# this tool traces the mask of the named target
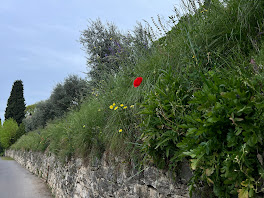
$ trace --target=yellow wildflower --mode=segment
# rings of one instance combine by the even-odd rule
[[[118,106],[113,109],[115,110],[119,109],[118,108]]]
[[[122,109],[126,109],[128,107],[126,106]]]
[[[109,39],[112,40],[112,37]]]
[[[114,106],[117,104],[113,103],[113,107]]]
[[[119,129],[120,134],[122,131],[122,129]]]
[[[134,105],[131,105],[130,108],[134,108]]]
[[[113,109],[113,105],[110,105],[109,108],[112,109]]]
[[[124,105],[125,104],[121,104],[120,107],[123,107]]]
[[[193,58],[194,60],[195,56],[194,54],[192,58]]]

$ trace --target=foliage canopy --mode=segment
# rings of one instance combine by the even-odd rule
[[[8,98],[7,106],[5,112],[5,119],[13,118],[18,124],[21,124],[25,116],[25,102],[24,95],[23,82],[20,80],[18,80],[14,82],[10,95],[9,100]]]

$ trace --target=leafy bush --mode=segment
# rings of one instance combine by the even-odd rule
[[[188,102],[192,94],[192,88],[190,83],[182,78],[182,76],[173,74],[171,70],[167,71],[162,71],[153,91],[151,91],[146,98],[143,104],[144,109],[139,113],[146,115],[142,125],[143,129],[144,129],[141,137],[143,141],[143,145],[142,148],[144,153],[152,157],[155,163],[156,163],[163,168],[169,164],[172,157],[178,155],[178,149],[175,145],[180,141],[181,141],[185,131],[180,128],[180,125],[184,124],[184,117],[189,108]]]
[[[28,132],[27,134],[22,136],[17,142],[10,147],[12,149],[17,149],[29,151],[30,150],[35,151],[40,150],[37,148],[41,147],[41,139],[40,134],[35,131],[31,131],[33,132]]]
[[[6,149],[7,148],[12,144],[15,142],[15,138],[17,130],[18,130],[18,126],[15,120],[11,118],[5,120],[3,124],[0,129],[0,140],[2,148]]]
[[[14,142],[11,143],[13,143],[17,141],[20,137],[26,133],[25,128],[25,127],[24,123],[21,123],[18,128],[16,132],[16,134],[14,138]]]
[[[191,181],[191,191],[201,180],[206,182],[202,185],[213,185],[214,194],[220,197],[229,197],[231,193],[236,194],[238,189],[239,197],[247,193],[251,196],[256,193],[259,186],[261,169],[251,174],[234,166],[228,172],[222,179],[218,179],[224,166],[220,162],[225,160],[228,154],[223,151],[217,161],[213,161],[215,157],[208,147],[212,149],[225,149],[229,152],[231,148],[226,148],[227,142],[242,140],[231,133],[236,133],[230,118],[234,109],[241,110],[246,105],[247,110],[251,108],[251,97],[258,98],[252,110],[245,116],[249,117],[253,114],[255,106],[261,109],[254,115],[260,117],[256,122],[252,119],[247,119],[243,126],[245,131],[247,125],[251,131],[243,139],[244,143],[248,143],[247,147],[256,148],[256,140],[261,143],[260,135],[254,135],[254,128],[260,124],[262,107],[257,105],[261,100],[261,90],[254,89],[254,86],[261,86],[261,76],[260,66],[255,70],[254,62],[249,65],[249,54],[256,52],[257,47],[261,46],[260,40],[256,37],[263,27],[263,1],[228,1],[226,7],[218,1],[212,1],[208,10],[203,7],[195,10],[194,14],[188,14],[181,18],[178,24],[164,37],[154,44],[164,54],[168,54],[168,62],[171,63],[173,69],[160,72],[160,78],[154,86],[154,90],[145,97],[141,113],[146,115],[143,120],[142,126],[143,154],[152,159],[162,167],[167,166],[174,168],[183,157],[192,157],[192,167],[199,167]],[[203,94],[199,102],[201,106],[206,105],[216,94],[212,91],[218,87],[218,96],[222,92],[221,85],[230,91],[234,90],[240,98],[244,97],[244,103],[236,103],[226,100],[226,105],[219,113],[217,118],[222,117],[225,122],[217,122],[217,128],[208,133],[212,136],[206,136],[206,141],[202,141],[204,137],[200,135],[195,136],[196,131],[203,133],[194,127],[194,123],[200,123],[201,128],[213,125],[200,120],[203,115],[196,112],[197,105],[192,95],[198,94],[200,89],[206,90],[207,82],[211,86],[209,91]],[[255,152],[242,162],[248,167],[259,166],[259,159],[263,158]],[[233,145],[234,149],[233,158],[237,155],[242,159],[242,143]],[[218,126],[220,131],[229,131],[228,139],[223,133],[216,134]],[[245,94],[240,97],[241,92],[246,92],[247,85],[249,85],[250,98]],[[212,107],[204,106],[204,112],[210,113],[212,108],[217,105],[213,104]],[[207,121],[214,122],[214,117]],[[230,174],[236,173],[237,178]],[[210,159],[205,157],[210,154]],[[242,83],[248,83],[243,87]],[[257,127],[260,133],[261,127]],[[260,76],[254,77],[255,73]],[[227,181],[230,176],[232,180]],[[229,116],[226,120],[227,112]],[[212,128],[208,127],[208,132]],[[257,150],[261,150],[259,146]]]
[[[181,149],[183,156],[191,156],[191,166],[194,171],[194,176],[191,180],[191,188],[201,180],[213,186],[214,193],[219,197],[230,197],[230,194],[238,194],[242,197],[242,194],[247,194],[251,197],[258,192],[261,180],[263,183],[263,158],[262,154],[264,150],[262,143],[263,136],[262,129],[264,124],[262,120],[264,109],[262,80],[264,76],[248,78],[246,75],[240,75],[236,73],[227,77],[222,74],[218,74],[210,71],[206,79],[204,77],[204,85],[202,89],[194,93],[194,96],[189,103],[192,105],[192,112],[185,118],[187,125],[188,131],[182,142],[176,145]]]

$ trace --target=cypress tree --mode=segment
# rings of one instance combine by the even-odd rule
[[[5,120],[12,118],[20,125],[25,116],[25,101],[23,91],[24,91],[23,86],[23,82],[20,80],[18,80],[14,82],[9,99],[8,98],[7,106],[5,112]]]

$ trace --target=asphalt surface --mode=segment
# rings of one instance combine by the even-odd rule
[[[50,191],[44,181],[39,178],[31,173],[27,170],[20,166],[16,161],[12,160],[2,160],[0,156],[0,198],[52,198],[52,196]]]

